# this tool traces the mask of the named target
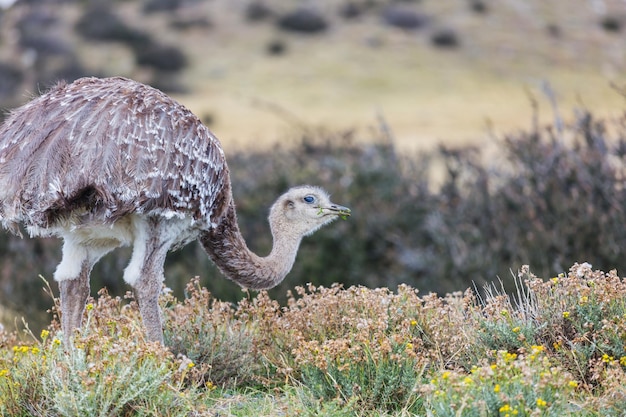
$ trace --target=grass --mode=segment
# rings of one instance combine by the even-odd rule
[[[589,264],[576,264],[566,273],[541,281],[525,266],[517,273],[518,293],[509,297],[492,284],[479,296],[470,290],[441,297],[434,294],[419,295],[418,291],[403,284],[394,291],[386,288],[298,286],[282,307],[265,292],[250,296],[236,305],[215,300],[194,278],[188,285],[184,301],[165,294],[161,299],[165,319],[167,347],[145,342],[135,300],[109,296],[104,290],[86,307],[84,328],[75,334],[73,347],[64,350],[57,320],[39,334],[0,333],[0,414],[5,415],[68,415],[265,416],[288,415],[321,416],[595,416],[620,415],[626,402],[626,282],[614,272],[593,271]]]

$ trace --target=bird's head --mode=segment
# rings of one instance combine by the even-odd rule
[[[319,187],[309,186],[300,186],[292,188],[280,197],[272,207],[270,211],[270,222],[274,227],[278,226],[300,236],[310,235],[323,226],[340,217],[345,218],[351,215],[351,209],[334,203],[330,199],[328,193]]]

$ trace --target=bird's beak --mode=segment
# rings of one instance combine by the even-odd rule
[[[331,213],[327,213],[329,214],[334,214],[339,216],[345,219],[347,217],[351,215],[351,211],[349,208],[335,204],[331,204],[330,206],[323,208]]]

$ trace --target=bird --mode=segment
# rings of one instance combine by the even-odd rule
[[[228,167],[220,141],[191,111],[158,89],[124,77],[85,77],[70,83],[60,82],[44,93],[10,112],[0,127],[0,220],[5,229],[21,236],[22,226],[33,237],[57,237],[63,240],[61,260],[54,273],[60,292],[61,327],[64,344],[69,346],[76,329],[80,328],[85,307],[90,291],[89,277],[94,264],[106,254],[119,247],[130,246],[133,251],[122,278],[133,288],[148,341],[163,343],[163,326],[158,300],[164,282],[164,263],[167,253],[197,240],[223,275],[245,288],[259,290],[272,288],[282,281],[292,268],[302,239],[334,220],[352,214],[349,208],[331,202],[329,194],[320,187],[306,185],[290,188],[271,205],[268,218],[274,243],[267,256],[256,255],[247,246],[239,228]]]

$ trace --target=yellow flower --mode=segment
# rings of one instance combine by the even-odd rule
[[[57,345],[57,346],[61,344],[61,342],[58,338],[54,338],[56,339],[53,339],[53,344]]]
[[[410,325],[413,327],[417,326],[417,321],[413,319],[412,321],[411,319]]]
[[[505,317],[507,317],[509,315],[509,311],[505,309],[501,310],[500,314]]]
[[[578,387],[578,383],[579,382],[572,380],[568,382],[568,386],[574,388]]]
[[[29,351],[29,347],[27,346],[21,345],[23,346],[14,346],[13,351],[17,353],[26,353]]]
[[[602,357],[602,361],[605,363],[608,363],[614,360],[614,357],[609,355],[605,353]]]
[[[414,346],[412,343],[408,342],[406,345],[406,350],[411,351],[413,350]]]
[[[501,407],[500,406],[499,412],[504,413],[502,412],[507,412],[511,411],[511,408],[509,404],[506,404]]]
[[[470,385],[474,382],[473,381],[470,377],[465,377],[463,381],[464,384],[466,385]]]
[[[568,319],[570,316],[570,312],[568,311],[564,311],[562,314],[563,318]]]
[[[450,374],[450,372],[448,371],[444,372],[442,375],[442,379],[447,380],[449,378]]]
[[[205,385],[209,391],[215,390],[218,387],[210,381],[207,381]]]
[[[547,402],[540,398],[539,397],[536,401],[537,406],[541,408],[542,408],[547,406]]]
[[[1,369],[0,372],[0,377],[3,377],[7,375],[8,373],[8,369]]]
[[[626,366],[626,356],[621,356],[623,357],[620,357],[619,361],[620,365],[625,366]]]
[[[88,303],[86,306],[86,310],[89,311],[93,310],[94,306],[92,303]]]
[[[584,305],[588,303],[588,297],[586,296],[581,296],[579,299],[579,305]]]
[[[539,353],[545,350],[545,347],[542,345],[533,345],[531,348],[534,353]]]
[[[31,351],[34,354],[38,354],[40,351],[41,350],[37,347],[33,347],[32,346]]]
[[[194,367],[196,365],[192,362],[189,362],[187,365],[188,368],[190,369]]]
[[[45,329],[43,329],[40,334],[40,338],[44,340],[49,336],[49,331]]]
[[[520,328],[519,326],[515,327],[511,330],[515,333],[519,333],[521,329]]]
[[[494,387],[494,392],[496,393],[500,392],[501,388],[499,384],[496,384]]]

